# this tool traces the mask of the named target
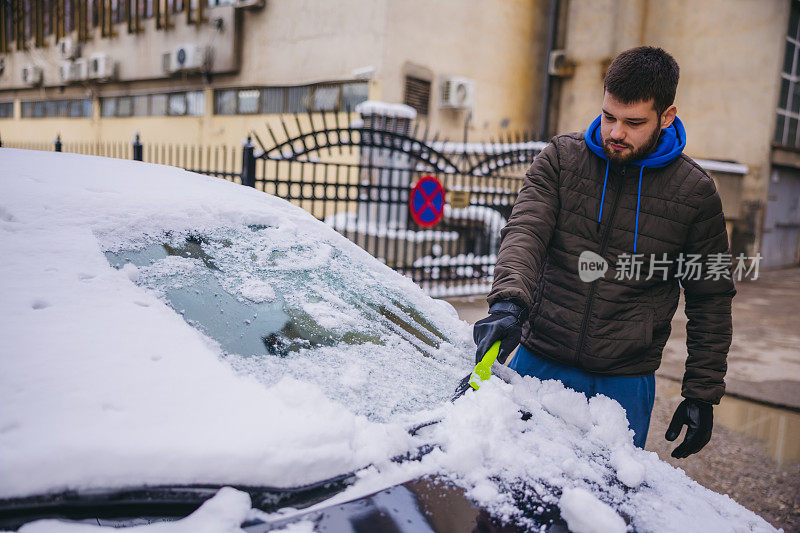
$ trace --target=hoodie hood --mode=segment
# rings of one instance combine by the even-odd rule
[[[686,135],[684,127],[680,119],[676,116],[671,126],[662,130],[657,145],[656,150],[644,158],[632,162],[629,164],[645,167],[658,168],[666,166],[680,156],[686,145]],[[597,155],[603,159],[609,161],[603,150],[600,131],[601,115],[598,115],[585,132],[584,137],[589,148]]]
[[[633,253],[636,253],[638,234],[639,213],[642,184],[642,178],[645,167],[658,168],[666,166],[679,157],[686,145],[686,134],[682,123],[677,116],[669,127],[662,130],[655,151],[641,159],[633,161],[629,164],[640,166],[637,198]],[[584,138],[590,150],[607,162],[600,205],[597,222],[599,227],[602,222],[602,214],[610,164],[609,160],[602,148],[602,143],[600,131],[601,115],[598,115],[585,132]]]

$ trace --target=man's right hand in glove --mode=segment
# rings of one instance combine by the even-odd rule
[[[473,339],[477,345],[476,362],[480,362],[484,355],[496,341],[501,340],[499,355],[497,359],[500,364],[504,364],[509,355],[520,342],[522,325],[523,320],[527,317],[528,311],[522,304],[516,301],[505,300],[497,302],[490,307],[489,316],[475,323],[473,331]]]

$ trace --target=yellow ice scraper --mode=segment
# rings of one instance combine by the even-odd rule
[[[483,381],[488,380],[491,376],[491,367],[498,357],[501,341],[496,341],[484,355],[480,362],[477,363],[472,373],[461,380],[452,399],[455,400],[464,394],[470,387],[476,390],[478,390]]]
[[[477,363],[470,377],[469,384],[473,389],[478,390],[482,382],[488,380],[491,376],[491,367],[498,357],[501,341],[496,341],[484,355],[481,361]]]

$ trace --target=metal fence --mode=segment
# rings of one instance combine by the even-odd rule
[[[288,200],[313,214],[392,268],[412,278],[434,297],[484,293],[491,287],[501,231],[508,218],[527,167],[545,143],[528,140],[521,134],[481,143],[450,142],[430,135],[427,128],[409,119],[372,112],[360,114],[332,112],[291,116],[280,121],[277,131],[268,124],[263,132],[253,132],[242,147],[142,143],[137,135],[131,143],[69,143],[58,138],[51,143],[2,143],[8,147],[54,150],[122,158],[176,166],[250,186]],[[441,219],[434,227],[423,227],[413,219],[409,206],[413,186],[426,175],[436,178],[446,190]]]

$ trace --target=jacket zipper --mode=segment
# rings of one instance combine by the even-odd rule
[[[580,365],[580,358],[585,338],[595,290],[600,278],[598,278],[591,283],[585,307],[578,343],[575,354],[576,362]],[[621,170],[621,177],[618,188],[614,196],[614,200],[608,222],[603,234],[601,242],[601,246],[599,255],[603,257],[607,248],[608,242],[613,224],[615,215],[624,185],[626,166],[623,166]]]

